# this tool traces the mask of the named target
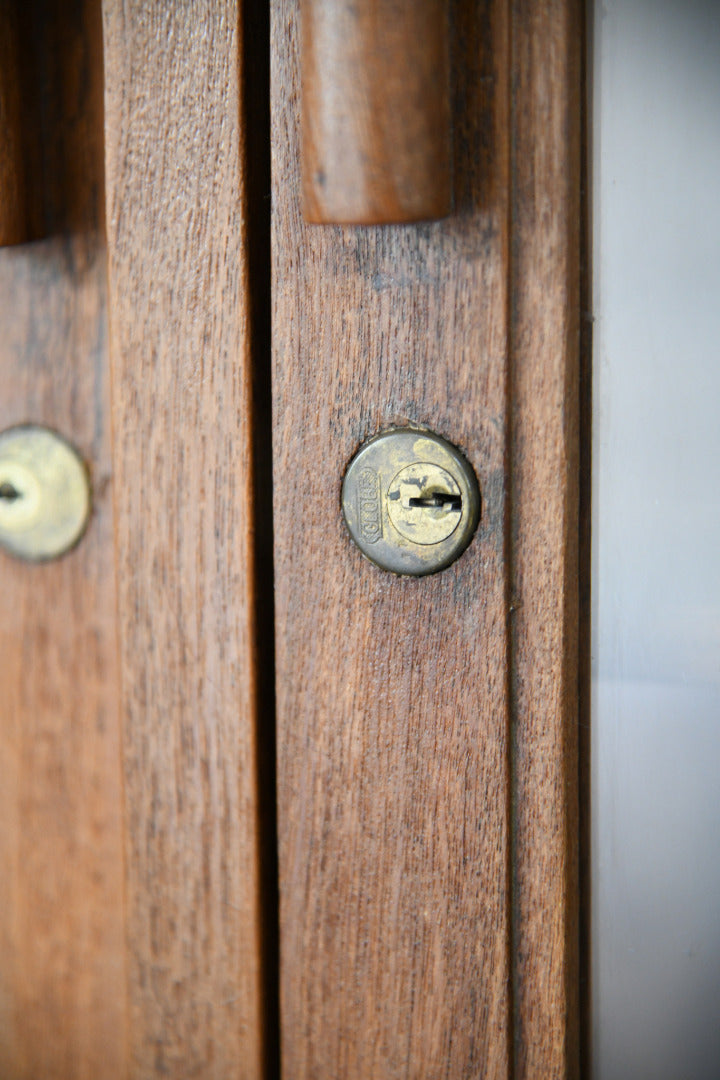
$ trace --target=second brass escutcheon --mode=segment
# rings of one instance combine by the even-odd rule
[[[350,535],[365,556],[378,566],[396,574],[418,576],[434,573],[450,565],[466,549],[476,530],[480,514],[480,491],[472,466],[457,448],[441,437],[430,432],[407,428],[398,428],[381,433],[363,444],[346,471],[342,489],[342,507]]]

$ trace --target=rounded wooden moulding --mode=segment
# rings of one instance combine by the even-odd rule
[[[304,215],[308,222],[319,224],[378,224],[411,222],[444,217],[452,208],[451,120],[449,84],[449,37],[447,5],[440,0],[302,0],[302,102]]]

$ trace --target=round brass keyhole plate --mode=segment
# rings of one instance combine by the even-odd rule
[[[351,536],[364,555],[381,568],[397,574],[420,576],[439,571],[457,559],[470,542],[477,526],[480,513],[480,495],[474,471],[460,451],[441,437],[428,432],[403,428],[388,431],[374,437],[362,446],[348,467],[342,486],[343,513]]]
[[[84,463],[73,447],[53,431],[37,425],[23,425],[0,432],[0,545],[13,555],[31,561],[42,561],[59,557],[75,545],[84,532],[89,517],[91,501],[89,478]]]

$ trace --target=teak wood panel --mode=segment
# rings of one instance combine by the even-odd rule
[[[508,381],[509,25],[505,4],[458,7],[455,39],[456,213],[440,225],[345,228],[307,226],[300,212],[298,9],[292,0],[273,4],[272,50],[273,228],[276,591],[282,1058],[287,1080],[509,1076],[511,1035],[508,606],[506,465]],[[361,442],[387,425],[426,425],[460,446],[477,471],[484,503],[477,538],[459,561],[440,575],[419,579],[397,578],[376,570],[350,542],[341,517],[339,494],[344,468]]]
[[[580,19],[574,0],[452,4],[456,213],[436,226],[355,229],[307,226],[301,215],[298,166],[300,73],[297,0],[276,0],[273,6],[273,316],[282,1038],[284,1075],[289,1078],[577,1076],[577,632]],[[462,447],[478,473],[484,505],[477,538],[459,562],[439,576],[414,581],[381,574],[355,551],[342,525],[338,492],[344,468],[361,441],[387,425],[428,426]]]
[[[44,423],[70,437],[92,467],[95,511],[81,546],[56,564],[26,566],[0,553],[0,702],[0,1075],[11,1080],[124,1077],[126,1023],[123,828],[114,572],[104,247],[97,237],[70,241],[53,240],[0,253],[0,365],[3,387],[0,403],[0,424],[3,428],[27,421]]]
[[[104,0],[107,212],[120,660],[126,818],[126,889],[129,980],[129,1051],[132,1076],[261,1077],[263,1052],[259,830],[256,739],[257,695],[252,489],[253,481],[245,143],[242,121],[241,24],[238,5],[229,0],[180,3]]]
[[[53,564],[29,566],[0,553],[0,1075],[5,1080],[112,1080],[126,1076],[126,965],[124,909],[123,814],[120,744],[106,299],[106,271],[103,235],[102,38],[99,8],[90,2],[32,2],[21,6],[26,31],[32,28],[32,55],[18,53],[19,69],[36,77],[42,125],[31,132],[34,148],[45,164],[27,172],[28,201],[49,239],[0,252],[0,429],[29,421],[47,424],[72,440],[90,465],[95,509],[86,535],[75,551]],[[75,224],[72,237],[61,235],[70,216]]]

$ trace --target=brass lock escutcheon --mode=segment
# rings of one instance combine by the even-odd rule
[[[400,428],[381,433],[363,445],[347,468],[342,489],[343,512],[351,536],[364,555],[379,567],[397,574],[419,576],[434,573],[450,565],[466,549],[476,530],[480,514],[480,491],[472,466],[456,447],[434,433],[407,428]]]
[[[50,560],[59,557],[75,545],[84,533],[90,515],[91,499],[89,476],[83,460],[68,442],[52,430],[36,425],[23,425],[0,432],[0,546],[16,557],[35,562]]]

